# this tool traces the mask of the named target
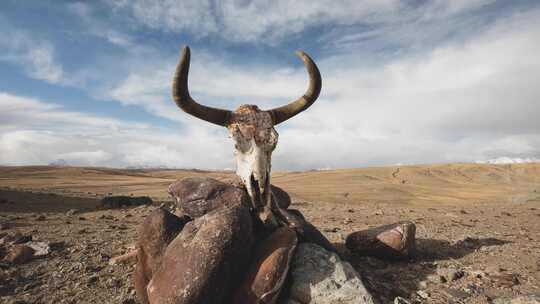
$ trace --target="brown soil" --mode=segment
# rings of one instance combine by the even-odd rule
[[[395,167],[299,172],[275,172],[272,182],[288,191],[293,197],[293,207],[298,209],[336,245],[362,275],[368,288],[384,303],[392,303],[397,295],[416,303],[490,303],[492,299],[520,294],[540,293],[540,267],[540,164],[494,166],[470,164]],[[109,266],[109,258],[130,251],[136,238],[135,228],[147,214],[163,202],[171,202],[165,190],[172,181],[187,176],[209,176],[220,179],[229,179],[234,175],[230,172],[206,172],[194,170],[128,170],[101,168],[0,167],[0,235],[18,232],[32,236],[33,240],[49,242],[54,248],[49,255],[16,267],[0,261],[0,303],[134,303],[135,298],[131,278],[133,263]],[[388,262],[374,258],[350,256],[342,244],[349,233],[403,220],[413,221],[417,226],[417,256],[410,261]],[[99,209],[99,200],[108,194],[149,195],[156,201],[156,206],[103,210]]]

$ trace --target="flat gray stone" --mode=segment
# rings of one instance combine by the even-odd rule
[[[298,245],[297,251],[293,260],[291,268],[291,285],[289,294],[284,303],[319,304],[330,304],[334,303],[347,304],[372,304],[377,303],[365,287],[359,275],[349,263],[341,260],[337,254],[329,251],[313,243],[303,243]]]

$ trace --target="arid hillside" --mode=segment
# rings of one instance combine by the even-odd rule
[[[494,165],[464,164],[431,165],[273,173],[272,182],[290,193],[293,199],[292,208],[298,209],[335,244],[344,258],[348,259],[363,278],[368,289],[383,303],[393,303],[398,296],[404,299],[394,303],[508,303],[495,300],[520,295],[540,294],[540,164]],[[0,261],[0,303],[136,303],[131,276],[133,272],[133,264],[109,265],[109,259],[133,250],[137,227],[149,213],[160,205],[174,209],[166,188],[174,181],[187,176],[208,176],[222,180],[235,178],[234,172],[211,172],[195,170],[131,170],[104,168],[31,166],[27,167],[0,167],[0,239],[19,237],[50,244],[51,252],[22,265],[13,266]],[[370,257],[353,256],[342,246],[349,233],[406,220],[416,223],[417,254],[412,260],[393,262]],[[103,196],[120,194],[140,196],[147,195],[154,199],[155,205],[115,209],[107,209],[99,206]]]
[[[379,203],[424,205],[437,204],[473,204],[481,202],[520,202],[540,198],[540,193],[535,192],[540,184],[540,163],[527,164],[499,165],[464,164],[452,164],[370,168],[296,172],[274,172],[272,178],[272,183],[283,188],[296,199],[334,203],[361,204]],[[148,195],[157,200],[170,200],[166,191],[169,184],[178,179],[189,176],[210,176],[221,180],[234,178],[234,173],[227,171],[175,170],[127,170],[123,169],[35,166],[27,167],[0,167],[0,186],[28,190],[38,190],[68,193],[72,195],[90,197],[110,194]]]

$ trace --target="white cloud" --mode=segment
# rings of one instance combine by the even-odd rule
[[[40,39],[29,33],[12,27],[0,17],[0,35],[3,39],[0,39],[0,61],[10,62],[21,66],[26,72],[29,77],[46,81],[55,84],[69,84],[70,80],[65,77],[63,69],[60,63],[56,60],[53,46],[46,41]]]
[[[363,58],[353,51],[324,58],[315,58],[323,74],[323,89],[320,99],[307,111],[278,127],[280,141],[274,155],[274,169],[330,168],[401,163],[418,163],[490,160],[503,156],[512,159],[532,160],[540,158],[540,120],[536,117],[540,110],[540,87],[535,83],[540,77],[540,63],[535,59],[540,50],[540,10],[533,10],[506,18],[465,38],[450,39],[432,50],[428,48],[419,53],[395,58],[382,64],[366,64],[371,58]],[[224,130],[188,116],[176,108],[170,97],[171,77],[178,58],[166,56],[157,51],[126,58],[122,65],[130,67],[127,76],[119,82],[108,83],[102,94],[125,105],[137,105],[158,116],[182,123],[182,129],[175,130],[65,110],[60,106],[29,98],[0,93],[0,164],[46,163],[59,158],[69,159],[69,163],[123,166],[160,166],[218,168],[233,168],[232,145]],[[265,109],[284,103],[301,95],[307,86],[307,75],[300,63],[294,66],[281,66],[257,65],[247,66],[228,62],[207,50],[194,48],[189,81],[192,95],[202,103],[232,109],[242,103],[254,103]],[[230,27],[243,40],[270,32],[280,38],[280,24],[286,22],[270,14],[262,20],[254,20],[253,28],[242,32]],[[433,18],[479,8],[488,2],[476,1],[459,4],[440,4]],[[307,16],[318,15],[316,4],[313,12],[305,12],[286,35],[310,25]],[[148,13],[158,15],[167,13],[157,9]],[[242,9],[254,10],[255,1]],[[338,12],[325,12],[329,16],[339,16]],[[152,6],[150,2],[136,2]],[[225,20],[223,15],[215,20]]]
[[[68,4],[68,9],[72,12],[85,24],[86,34],[101,38],[114,45],[130,49],[142,47],[135,44],[132,37],[126,33],[116,29],[114,24],[105,22],[96,18],[94,10],[89,4],[81,2],[76,2]]]
[[[279,127],[281,137],[275,156],[275,168],[305,168],[357,166],[372,164],[471,161],[494,158],[503,155],[525,158],[538,156],[540,152],[540,121],[536,116],[540,111],[540,88],[534,82],[540,78],[540,64],[532,60],[540,51],[540,11],[532,11],[500,20],[497,24],[466,41],[450,42],[421,56],[404,57],[379,66],[366,67],[363,60],[350,55],[317,60],[323,75],[323,89],[321,97],[309,110]],[[245,68],[227,62],[204,51],[193,50],[190,74],[190,88],[194,97],[202,103],[233,109],[241,103],[254,103],[265,109],[279,105],[299,96],[306,88],[307,76],[303,66],[287,67],[253,66]],[[126,80],[111,91],[112,97],[127,104],[139,104],[160,116],[183,122],[187,127],[207,128],[211,126],[190,117],[176,109],[170,98],[170,80],[177,58],[168,58],[137,66]],[[174,156],[165,146],[148,152]],[[334,65],[336,61],[347,62],[347,65]]]
[[[172,31],[180,31],[186,29],[194,31],[203,36],[218,31],[219,27],[212,12],[212,5],[210,1],[181,1],[167,0],[158,2],[152,1],[141,0],[139,1],[117,1],[113,3],[119,8],[128,8],[139,21],[151,28]]]
[[[377,14],[352,27],[331,27],[331,30],[323,31],[317,40],[328,55],[337,54],[341,56],[345,54],[353,54],[359,58],[365,57],[364,63],[372,65],[412,54],[424,54],[435,47],[445,45],[449,42],[464,41],[474,37],[492,24],[494,20],[494,6],[490,6],[495,0],[473,0],[469,1],[453,0],[432,0],[421,2],[400,1],[398,9],[388,13]],[[509,15],[519,10],[519,4],[514,7],[509,6],[503,10]],[[497,15],[503,15],[500,9]]]
[[[258,103],[264,108],[276,106],[297,98],[303,94],[308,84],[307,74],[303,65],[295,68],[275,68],[258,66],[253,68],[245,68],[226,63],[221,59],[211,56],[208,52],[193,50],[192,55],[192,60],[189,78],[191,96],[200,102],[233,110],[242,103]],[[125,105],[138,105],[143,107],[148,111],[157,115],[173,120],[185,122],[186,116],[178,110],[171,97],[171,81],[178,59],[174,57],[166,60],[148,60],[142,64],[132,65],[136,68],[131,71],[127,77],[108,91],[108,97]],[[291,54],[291,58],[296,55]]]
[[[540,110],[540,88],[533,83],[540,75],[540,65],[532,59],[540,50],[540,11],[533,11],[500,21],[497,25],[465,43],[455,43],[436,49],[426,56],[396,60],[381,67],[365,68],[351,60],[347,61],[350,67],[325,72],[323,98],[299,119],[294,119],[280,137],[282,141],[277,157],[286,163],[291,161],[290,154],[295,154],[311,167],[317,166],[339,166],[362,165],[368,163],[473,161],[504,155],[516,157],[532,157],[540,155],[540,121],[536,117]]]
[[[97,116],[87,113],[67,111],[60,106],[33,99],[0,92],[0,165],[46,164],[62,158],[72,165],[139,166],[153,166],[213,168],[232,167],[232,148],[224,129],[195,124],[186,127],[181,131],[173,129],[154,127],[150,125]]]
[[[152,64],[138,65],[141,69],[130,73],[125,79],[108,90],[105,94],[110,99],[118,101],[125,105],[135,105],[140,106],[148,112],[168,119],[182,122],[185,121],[185,116],[181,115],[179,111],[172,101],[170,94],[170,85],[172,72],[174,68],[173,64],[164,64],[155,66],[153,62]]]
[[[208,1],[177,1],[173,0],[159,1],[136,0],[138,1],[116,1],[114,6],[118,9],[127,9],[141,23],[151,28],[175,32],[188,32],[199,37],[218,35],[234,41],[258,41],[273,42],[284,38],[289,35],[299,33],[307,28],[329,22],[340,24],[353,24],[360,21],[369,14],[393,11],[400,2],[396,0],[374,0],[308,1],[304,0],[300,1],[281,0],[277,1]]]
[[[58,159],[64,159],[69,164],[97,165],[102,164],[112,159],[112,154],[101,150],[94,151],[81,151],[65,153],[58,154]]]
[[[394,40],[405,39],[410,40],[417,36],[419,40],[427,39],[429,35],[455,30],[456,26],[460,27],[459,23],[448,24],[440,29],[438,24],[432,24],[426,29],[424,21],[447,19],[459,14],[481,9],[495,0],[433,0],[420,4],[412,5],[406,1],[394,0],[341,0],[337,1],[325,0],[312,1],[304,0],[280,0],[274,1],[254,0],[242,1],[234,0],[218,1],[206,0],[180,1],[176,0],[154,1],[141,0],[129,1],[121,0],[113,2],[118,15],[131,15],[136,22],[153,29],[179,33],[188,33],[196,37],[218,36],[230,41],[275,44],[320,25],[330,25],[337,30],[337,35],[328,35],[325,44],[335,44],[337,40],[356,44],[366,39],[383,34]],[[364,25],[378,28],[360,34],[356,33],[342,37],[341,26]]]
[[[450,12],[455,13],[454,12],[467,10],[480,8],[484,6],[495,2],[495,0],[435,0],[434,2],[438,5],[440,5],[447,8]]]
[[[434,0],[427,5],[424,17],[427,18],[438,18],[445,17],[452,14],[456,14],[461,12],[478,9],[482,7],[495,2],[495,0]]]
[[[242,41],[254,41],[261,38],[268,41],[280,40],[292,34],[299,33],[306,29],[316,25],[327,24],[348,25],[362,21],[367,16],[374,13],[389,12],[397,8],[399,1],[390,0],[378,1],[360,1],[356,0],[332,1],[297,1],[282,0],[278,1],[250,1],[246,2],[236,1],[224,1],[221,6],[222,15],[226,33],[234,39]]]
[[[13,129],[26,128],[41,128],[47,130],[53,128],[65,129],[63,124],[70,125],[73,131],[83,132],[92,127],[101,127],[113,130],[126,126],[126,123],[115,119],[99,117],[80,112],[66,111],[59,104],[46,103],[36,99],[18,96],[7,93],[0,92],[0,114],[1,128],[9,128]],[[136,126],[139,128],[143,128],[147,125],[139,123],[130,123],[129,126]]]

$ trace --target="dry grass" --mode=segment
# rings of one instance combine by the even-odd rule
[[[282,187],[292,194],[294,198],[301,200],[336,203],[359,204],[385,203],[396,204],[430,205],[499,202],[518,202],[539,199],[540,193],[535,192],[540,186],[540,163],[504,165],[458,164],[426,165],[394,167],[382,167],[320,171],[292,172],[274,172],[272,179],[272,183]],[[109,193],[118,194],[148,195],[158,200],[168,200],[167,187],[174,180],[189,176],[210,176],[221,180],[234,178],[233,172],[223,171],[214,172],[194,170],[130,170],[106,168],[29,166],[27,167],[0,167],[0,186],[31,190],[44,190],[68,193],[79,196],[103,196]]]

